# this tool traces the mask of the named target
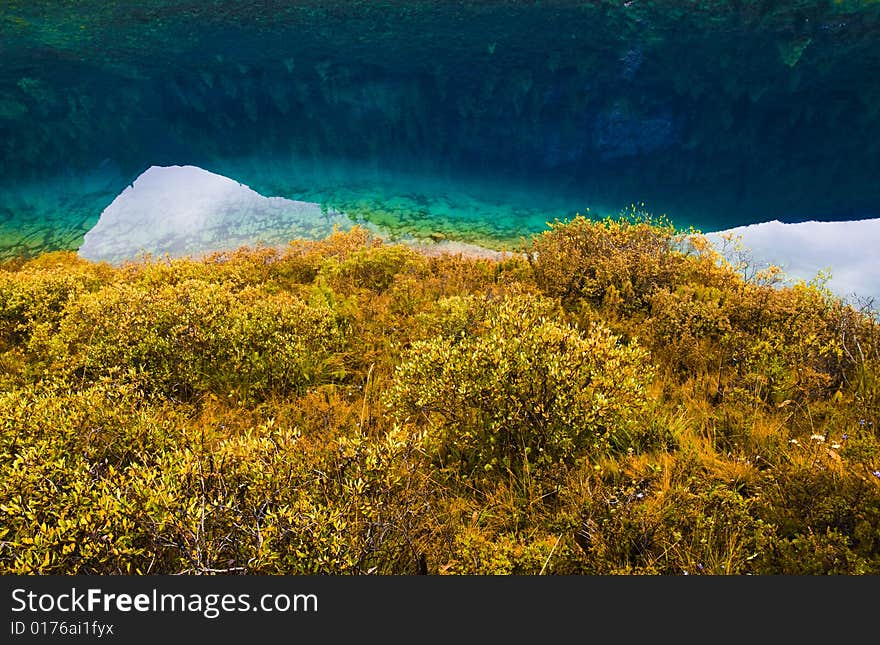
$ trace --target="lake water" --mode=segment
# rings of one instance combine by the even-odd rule
[[[317,204],[319,208],[405,236],[453,239],[500,247],[544,228],[547,221],[580,213],[611,216],[633,206],[709,232],[767,221],[850,220],[880,217],[880,3],[864,1],[776,3],[750,2],[547,1],[543,2],[334,2],[214,1],[117,3],[36,1],[3,3],[0,19],[0,257],[78,248],[106,208],[149,167],[192,165],[245,184],[260,195]],[[247,209],[230,240],[247,239],[246,231],[284,236],[288,218],[247,223]],[[309,237],[323,231],[300,224],[296,230]]]

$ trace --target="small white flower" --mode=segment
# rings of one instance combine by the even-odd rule
[[[796,439],[793,438],[789,440],[789,442],[790,444],[799,445],[799,441]]]
[[[824,442],[826,438],[822,435],[818,434],[812,434],[810,438],[812,440],[813,440],[820,442]]]

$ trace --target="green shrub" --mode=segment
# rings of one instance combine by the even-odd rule
[[[604,451],[616,442],[625,442],[646,404],[645,384],[652,374],[645,352],[634,342],[624,347],[604,326],[596,325],[586,333],[560,321],[562,313],[552,301],[530,296],[515,296],[488,304],[475,298],[447,300],[449,312],[437,337],[412,344],[396,371],[388,402],[397,417],[426,428],[428,444],[437,456],[459,459],[465,467],[485,469],[536,469],[560,462],[568,463],[591,452]]]
[[[658,479],[640,478],[609,487],[597,485],[588,501],[575,539],[582,550],[585,569],[597,574],[652,574],[673,575],[710,574],[717,575],[749,573],[765,536],[772,535],[772,527],[759,520],[755,513],[755,501],[745,498],[725,485],[706,480],[698,481],[692,476],[689,481],[664,482]]]
[[[564,561],[568,555],[568,545],[559,545],[559,540],[551,535],[525,537],[507,533],[489,537],[482,534],[477,530],[466,530],[454,536],[454,557],[440,567],[440,573],[448,575],[534,575],[553,572],[549,561],[554,557]]]
[[[294,391],[327,377],[332,368],[331,355],[341,342],[334,315],[329,309],[310,306],[288,293],[269,294],[251,286],[235,292],[229,285],[193,280],[186,280],[152,289],[124,283],[111,285],[91,294],[86,294],[67,307],[58,335],[44,334],[33,345],[51,355],[61,366],[88,380],[120,372],[134,372],[142,383],[166,395],[184,398],[207,393],[235,398],[260,397],[272,392]]]
[[[719,288],[688,284],[679,286],[674,290],[663,288],[656,291],[651,298],[650,306],[651,316],[649,320],[652,352],[661,357],[677,371],[693,374],[699,374],[718,367],[722,352],[719,346],[730,339],[735,333],[730,322],[726,304],[729,295]]]
[[[105,272],[99,265],[92,265],[68,253],[53,253],[41,257],[26,264],[17,271],[0,270],[0,349],[4,343],[13,344],[26,341],[37,324],[56,324],[61,317],[65,306],[79,295],[97,289],[105,277]]]
[[[107,380],[77,393],[53,386],[29,387],[0,394],[0,573],[33,573],[135,573],[156,561],[157,543],[139,528],[140,513],[133,499],[137,484],[129,475],[135,470],[152,470],[160,465],[164,455],[176,454],[184,438],[189,411],[165,405],[150,405],[135,388]]]
[[[799,445],[794,443],[787,463],[767,473],[763,487],[766,492],[759,512],[766,521],[778,527],[778,540],[767,548],[760,562],[763,573],[851,574],[880,572],[880,480],[875,473],[876,465],[850,464],[844,449],[844,458],[817,437]]]
[[[876,565],[872,571],[852,549],[846,536],[836,529],[827,528],[821,533],[816,533],[811,530],[793,537],[770,540],[766,541],[765,552],[760,560],[756,564],[757,571],[764,575],[840,575],[877,574]]]

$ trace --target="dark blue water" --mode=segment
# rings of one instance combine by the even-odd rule
[[[541,229],[546,221],[586,212],[610,215],[635,203],[678,224],[712,230],[775,219],[786,221],[859,219],[880,214],[880,2],[792,2],[500,1],[322,2],[153,0],[139,3],[34,1],[3,3],[0,19],[0,255],[77,247],[105,207],[148,166],[192,164],[241,181],[260,193],[317,202],[393,228],[468,238],[509,240]]]

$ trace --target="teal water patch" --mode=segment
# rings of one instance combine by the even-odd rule
[[[188,173],[180,166],[151,168],[129,183],[113,172],[28,183],[0,193],[5,215],[0,223],[0,258],[27,257],[54,250],[82,251],[84,257],[115,262],[144,254],[181,256],[255,245],[281,246],[293,239],[323,238],[335,228],[347,229],[358,223],[392,241],[435,243],[440,241],[463,242],[501,251],[516,248],[533,234],[546,229],[549,222],[581,214],[597,217],[618,215],[625,208],[599,205],[589,199],[534,185],[474,174],[442,177],[409,172],[390,172],[365,163],[292,160],[282,162],[251,158],[217,163],[211,169]],[[118,195],[111,192],[119,185],[126,186]]]
[[[102,211],[115,197],[119,187],[125,181],[116,169],[106,167],[84,175],[59,176],[12,183],[0,183],[0,260],[18,257],[32,257],[46,251],[75,250],[82,244],[84,236],[97,222]]]
[[[496,174],[464,171],[430,174],[426,171],[389,170],[378,165],[361,162],[293,159],[267,161],[263,159],[239,159],[213,165],[208,169],[228,177],[234,177],[264,195],[283,195],[290,198],[319,204],[327,210],[341,212],[360,222],[366,222],[380,229],[391,238],[434,240],[451,239],[499,249],[508,249],[547,227],[548,222],[581,214],[600,217],[617,215],[630,204],[598,204],[589,195],[559,189],[539,182],[526,182],[500,177]]]
[[[391,176],[348,164],[321,165],[319,174],[315,165],[276,164],[270,168],[264,163],[238,161],[236,167],[241,173],[285,183],[284,194],[295,194],[295,199],[260,194],[244,183],[192,166],[151,167],[126,188],[103,212],[98,222],[86,232],[78,253],[88,259],[117,263],[143,256],[195,256],[247,246],[285,246],[290,240],[323,238],[334,230],[362,226],[387,240],[427,244],[461,242],[497,250],[512,250],[537,231],[545,229],[549,219],[564,219],[578,213],[566,209],[557,197],[488,182],[439,180],[410,174]],[[558,211],[546,207],[556,200]]]

